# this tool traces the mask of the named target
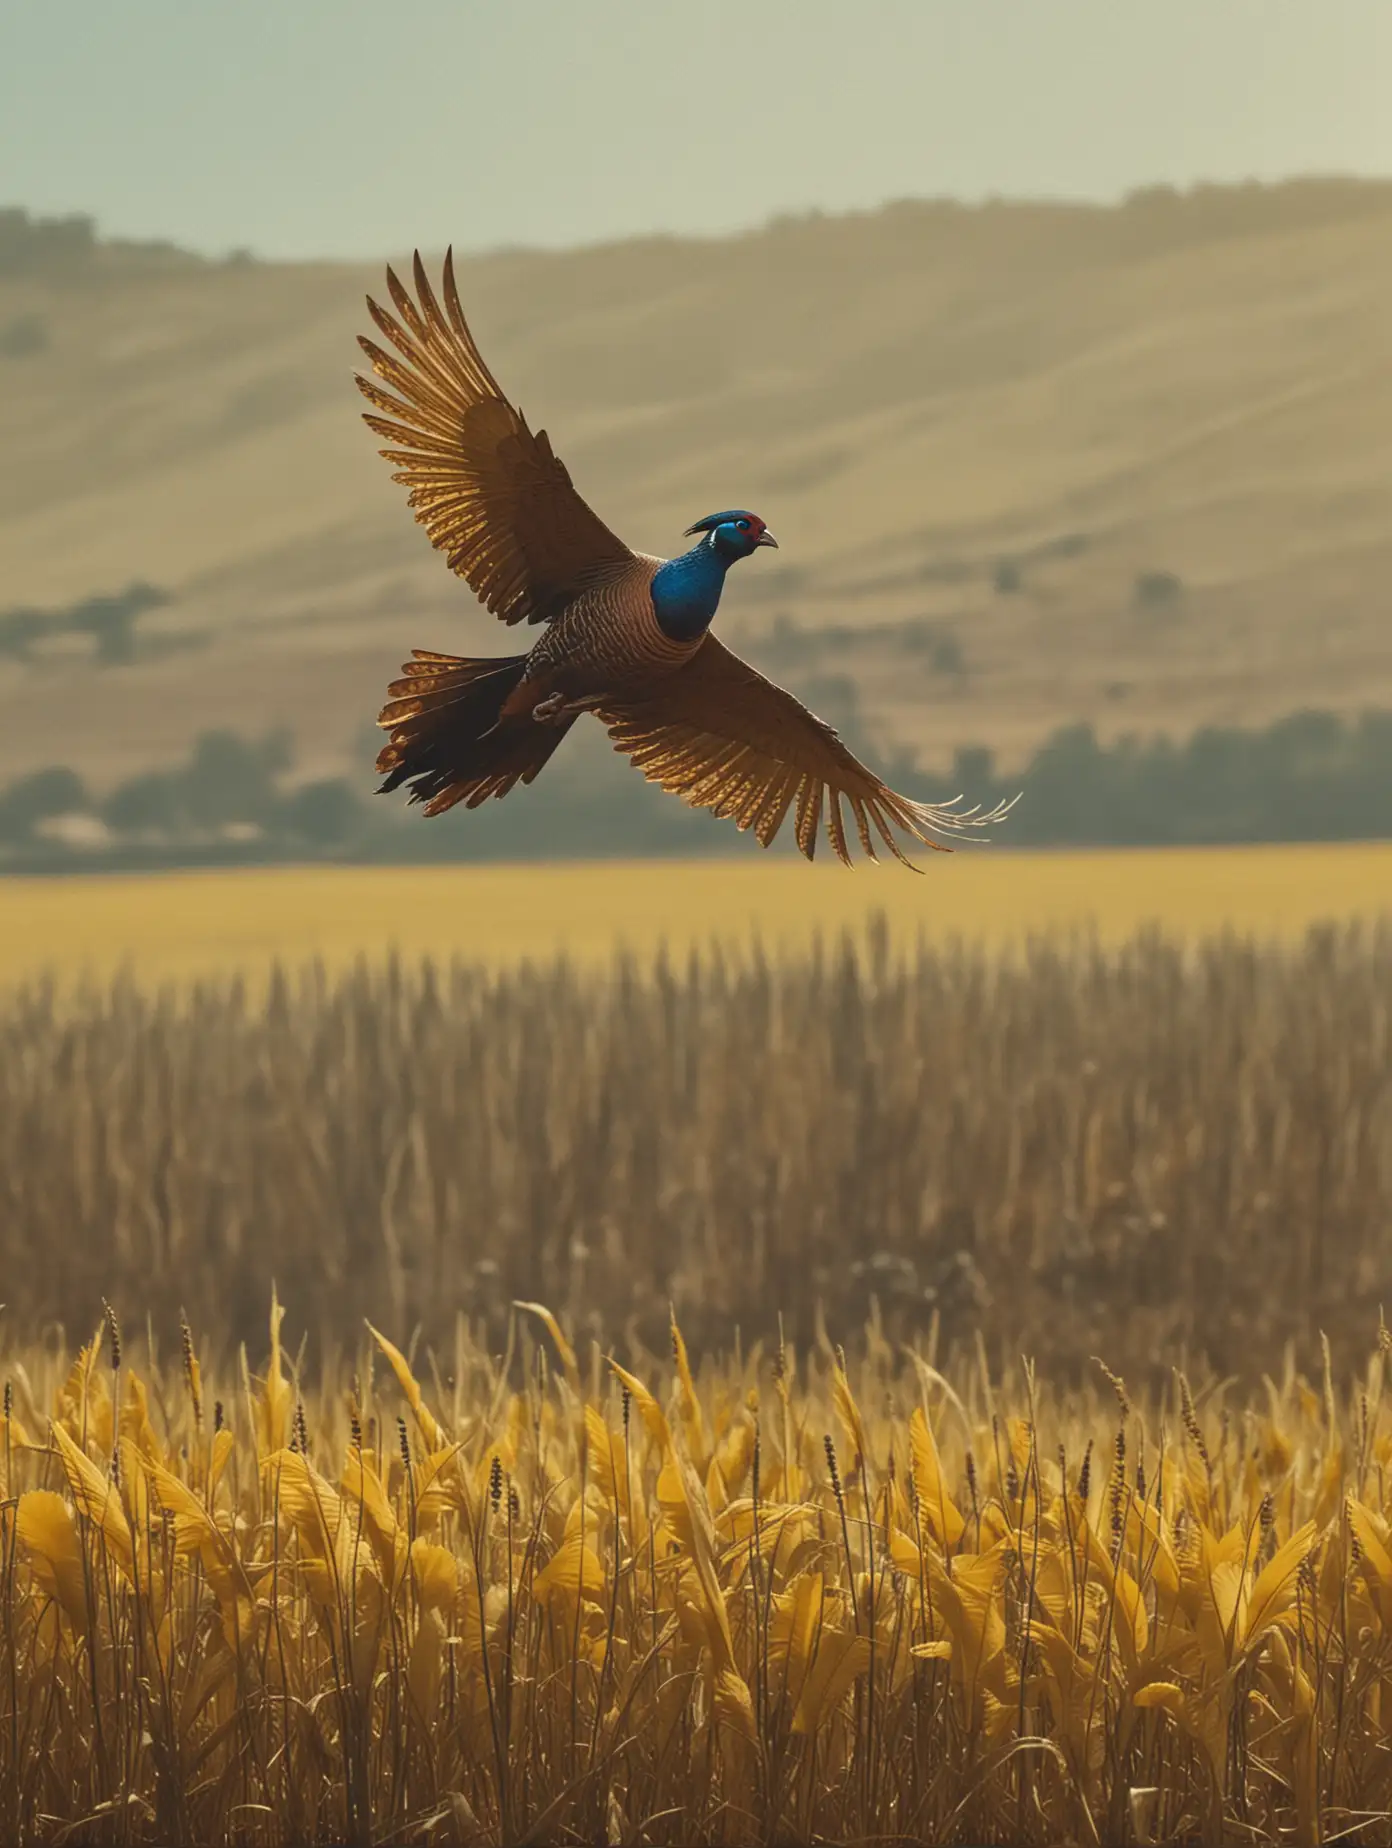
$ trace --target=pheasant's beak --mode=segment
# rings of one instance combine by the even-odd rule
[[[778,550],[778,542],[771,532],[766,529],[760,534],[755,547],[770,547]]]

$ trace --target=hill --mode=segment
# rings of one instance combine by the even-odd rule
[[[1119,206],[903,203],[869,215],[801,218],[721,241],[653,239],[559,254],[499,251],[460,264],[461,292],[483,347],[507,389],[551,435],[585,495],[639,548],[670,552],[691,517],[734,501],[760,509],[784,548],[742,569],[721,617],[724,634],[831,707],[849,679],[865,721],[890,746],[946,766],[958,744],[988,744],[1010,766],[1067,719],[1088,720],[1102,737],[1267,720],[1296,706],[1392,706],[1384,608],[1392,561],[1392,184],[1305,181],[1280,187],[1144,193]],[[294,729],[305,774],[337,774],[352,760],[386,679],[410,644],[503,650],[502,635],[428,547],[358,420],[354,340],[381,265],[206,263],[164,247],[104,245],[80,219],[47,231],[16,213],[0,214],[0,782],[40,763],[64,762],[98,783],[177,760],[208,727]]]

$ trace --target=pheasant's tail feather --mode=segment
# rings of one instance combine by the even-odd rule
[[[960,794],[940,804],[926,804],[887,791],[876,805],[916,841],[936,851],[953,851],[952,846],[942,836],[962,838],[975,843],[989,838],[982,832],[1006,818],[1019,799],[1019,793],[987,809],[978,804],[965,808],[959,807],[965,798]],[[877,812],[876,823],[898,857],[904,857],[887,834]],[[860,836],[871,858],[875,857],[863,827]]]
[[[524,719],[500,720],[504,704],[525,673],[527,655],[474,660],[417,649],[388,689],[389,697],[376,723],[390,735],[375,764],[384,779],[378,793],[387,793],[407,783],[412,803],[421,803],[430,817],[463,802],[472,809],[490,797],[504,797],[518,782],[529,783],[540,773],[568,726],[541,726]]]

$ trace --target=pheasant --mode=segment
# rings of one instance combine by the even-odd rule
[[[356,378],[373,411],[364,414],[430,539],[488,610],[509,624],[545,625],[529,652],[476,660],[416,649],[377,719],[389,737],[378,758],[382,794],[406,784],[430,817],[463,802],[469,809],[535,780],[580,714],[593,713],[645,777],[694,805],[731,819],[767,848],[792,810],[797,847],[812,860],[823,821],[834,853],[850,864],[843,799],[865,854],[875,859],[875,835],[910,867],[899,838],[946,851],[938,836],[982,828],[1005,812],[926,805],[894,792],[849,751],[834,729],[724,646],[710,630],[731,566],[778,543],[761,517],[739,508],[706,515],[686,530],[692,548],[667,561],[629,549],[581,498],[543,430],[534,433],[504,394],[478,351],[460,307],[451,252],[444,258],[442,307],[416,254],[414,300],[390,268],[386,277],[395,317],[368,297],[370,316],[394,352],[359,336],[377,379]]]

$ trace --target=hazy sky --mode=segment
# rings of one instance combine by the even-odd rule
[[[1024,194],[1108,198],[1139,184],[1326,172],[1392,173],[1392,0],[740,0],[115,0],[0,0],[0,201],[46,212],[88,211],[114,234],[164,236],[213,252],[244,244],[265,255],[372,255],[414,244],[570,243],[646,230],[715,231],[758,222],[780,210],[867,205],[906,195]]]

